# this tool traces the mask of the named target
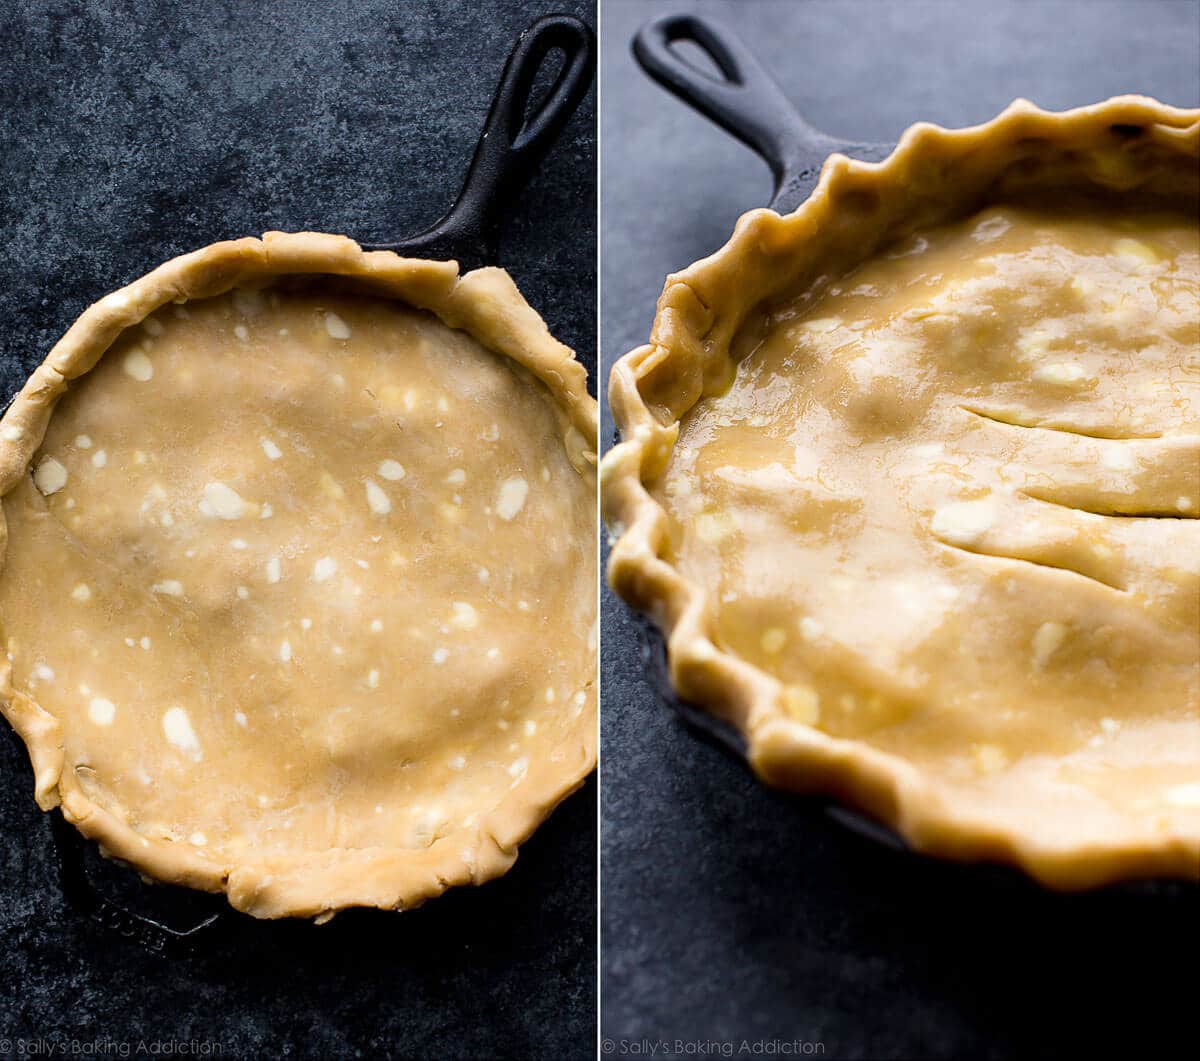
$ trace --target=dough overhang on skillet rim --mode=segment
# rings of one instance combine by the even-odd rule
[[[1048,885],[1072,888],[1133,876],[1200,876],[1200,658],[1194,507],[1200,494],[1195,364],[1173,365],[1172,392],[1136,409],[1142,420],[1167,409],[1161,440],[1096,439],[1105,426],[1050,413],[1099,385],[1069,334],[1028,335],[1024,348],[996,343],[997,317],[979,312],[980,342],[917,305],[901,331],[874,336],[859,322],[822,316],[831,298],[849,301],[855,270],[878,256],[921,249],[921,235],[1000,206],[992,227],[1037,230],[1039,209],[1095,210],[1098,223],[1113,223],[1112,253],[1143,285],[1173,283],[1184,312],[1197,261],[1189,245],[1177,277],[1136,227],[1121,232],[1116,208],[1167,209],[1194,241],[1200,115],[1135,96],[1056,115],[1020,100],[983,127],[952,131],[916,124],[883,163],[871,164],[832,155],[811,198],[790,216],[751,210],[722,250],[667,279],[650,342],[616,363],[609,392],[622,439],[601,464],[603,513],[616,538],[609,569],[610,584],[665,631],[673,687],[743,733],[754,770],[773,784],[834,794],[888,823],[918,849],[955,857],[1015,861]],[[935,482],[941,437],[920,438],[924,402],[946,405],[994,450],[986,475],[972,470],[934,506],[880,508],[869,503],[892,489],[889,462],[909,452],[921,465],[911,480]],[[1106,654],[1140,668],[1130,648],[1148,649],[1169,681],[1138,699],[1074,718],[1056,708],[1055,682],[1102,685]],[[1106,452],[1114,473],[1132,457],[1120,444],[1151,448],[1127,466],[1143,475],[1129,510],[1078,471]],[[995,381],[1041,396],[1038,419],[1022,423],[1028,402],[982,402],[975,354],[999,350]],[[1057,473],[1035,481],[1048,444],[1079,442],[1075,483]],[[955,624],[992,626],[997,635],[977,657],[958,659]],[[944,255],[947,294],[970,300],[971,262]],[[874,452],[882,463],[849,476],[829,450],[853,422],[860,430],[842,452],[847,468]],[[922,539],[900,536],[895,571],[883,564],[886,534],[919,522]],[[904,376],[905,359],[925,341],[934,377]],[[1105,558],[1103,537],[1117,528],[1146,537]],[[1064,297],[1088,298],[1086,271],[1062,278]],[[1065,306],[1035,299],[1020,311],[1066,319]],[[984,710],[961,695],[979,661]],[[820,602],[840,586],[851,594],[826,623]],[[1136,408],[1154,383],[1131,373],[1129,405]],[[1053,537],[1054,520],[1096,521]],[[943,696],[937,678],[962,677],[955,697]],[[990,658],[1012,687],[988,685]],[[877,537],[865,557],[854,555],[865,529]],[[805,600],[784,600],[802,570]],[[1084,564],[1078,547],[1094,538],[1101,549]],[[945,572],[971,571],[974,586],[957,585]],[[893,284],[893,304],[917,296]],[[1027,380],[1008,378],[1025,357]],[[997,603],[1012,582],[1012,608]],[[1020,480],[996,490],[1002,472]]]
[[[258,916],[325,916],[346,906],[410,907],[456,884],[484,882],[506,871],[527,836],[595,767],[595,406],[573,353],[555,340],[504,272],[365,252],[344,236],[271,233],[209,247],[169,262],[86,310],[32,376],[0,423],[0,503],[6,521],[0,612],[8,659],[0,659],[0,705],[29,748],[40,805],[55,807],[108,852],[156,879],[227,893],[233,906]]]

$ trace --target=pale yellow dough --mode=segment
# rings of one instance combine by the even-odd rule
[[[323,916],[347,905],[410,906],[456,883],[481,882],[507,869],[521,840],[595,766],[595,414],[580,365],[556,342],[499,269],[458,276],[452,264],[405,262],[334,237],[275,235],[203,251],[180,295],[175,262],[97,306],[83,364],[42,366],[53,393],[32,382],[5,418],[3,509],[8,538],[0,580],[4,709],[31,747],[42,806],[57,804],[87,833],[155,877],[228,892],[232,904],[259,916]],[[55,386],[52,372],[80,378]]]
[[[769,781],[801,789],[827,789],[894,824],[918,848],[965,857],[1015,858],[1048,883],[1069,888],[1121,877],[1160,874],[1200,878],[1200,239],[1195,216],[1196,116],[1129,100],[1062,116],[1043,115],[1024,104],[1003,116],[991,128],[913,133],[880,168],[832,162],[813,201],[796,214],[838,227],[837,209],[899,223],[863,264],[829,271],[806,261],[808,282],[757,301],[733,289],[728,256],[778,253],[784,242],[769,219],[744,220],[733,245],[678,279],[660,304],[659,345],[632,353],[614,374],[614,404],[629,447],[605,460],[605,505],[620,534],[610,575],[616,587],[671,631],[672,677],[680,691],[734,722],[748,737],[750,760]],[[997,203],[954,217],[958,165],[993,169],[991,180],[1013,179],[1004,153],[1040,137],[1041,189],[1019,180]],[[887,213],[896,172],[936,173],[948,184],[944,219],[929,205]],[[1147,118],[1190,130],[1178,143],[1179,161],[1148,160],[1140,175],[1127,143],[1144,139]],[[686,298],[708,311],[706,342],[693,348],[671,318]],[[686,365],[694,349],[710,359],[704,382],[695,387]],[[1075,188],[1064,175],[1082,155],[1094,177]],[[728,326],[728,373],[715,353]],[[642,443],[639,496],[630,455]],[[1142,134],[1109,128],[1138,121]]]

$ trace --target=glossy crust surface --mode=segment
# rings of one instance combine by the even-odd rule
[[[1194,506],[1200,493],[1195,373],[1185,333],[1196,328],[1193,283],[1200,114],[1126,96],[1057,115],[1019,101],[988,125],[954,132],[918,124],[879,165],[831,157],[811,198],[787,218],[762,209],[743,216],[726,247],[667,280],[650,342],[615,365],[609,393],[623,440],[602,461],[602,508],[615,537],[609,582],[667,634],[671,680],[678,694],[733,725],[745,736],[752,767],[774,785],[836,795],[894,827],[917,849],[956,858],[1014,861],[1051,887],[1076,888],[1143,875],[1200,878],[1200,656]],[[1120,395],[1120,372],[1055,347],[1055,336],[1020,331],[1042,313],[1070,324],[1067,301],[1009,305],[979,294],[1013,259],[1012,291],[1039,290],[1029,261],[1109,264],[1088,239],[1112,242],[1124,270],[1150,269],[1152,253],[1116,215],[1130,210],[1174,218],[1172,262],[1136,281],[1146,288],[1171,273],[1163,314],[1146,318],[1167,336],[1128,377],[1132,395]],[[888,261],[924,245],[952,307],[920,304],[936,285],[895,283]],[[1056,260],[1054,210],[1111,221],[1110,236],[1087,231]],[[1105,703],[1088,704],[1096,664],[1123,668]],[[966,238],[999,263],[973,274],[961,253]],[[906,482],[905,504],[890,509],[875,502]],[[1081,277],[1064,299],[1092,297]],[[944,485],[957,475],[967,480],[960,498]],[[887,537],[909,519],[922,533]],[[930,352],[918,371],[906,355]],[[977,363],[991,349],[1008,360]],[[1168,393],[1152,393],[1156,371]]]
[[[595,410],[580,363],[556,341],[504,272],[367,252],[339,235],[271,233],[205,248],[169,262],[86,310],[32,376],[0,422],[0,634],[0,707],[28,746],[40,806],[55,807],[107,852],[159,880],[226,893],[232,906],[258,917],[327,917],[346,906],[411,907],[452,887],[502,875],[531,831],[595,768]]]

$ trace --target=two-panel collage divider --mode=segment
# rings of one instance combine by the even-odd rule
[[[520,0],[216,4],[102,0],[87,4],[1,3],[0,687],[2,803],[0,1057],[1011,1058],[1182,1054],[1194,1020],[1200,888],[1200,3],[986,0]]]

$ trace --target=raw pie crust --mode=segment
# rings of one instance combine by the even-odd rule
[[[1200,268],[1196,222],[1200,113],[1126,97],[1057,115],[1020,100],[988,125],[954,132],[917,124],[880,165],[831,157],[810,200],[787,218],[762,209],[745,214],[726,247],[667,280],[650,342],[615,365],[609,393],[623,439],[602,462],[603,512],[616,538],[608,576],[615,590],[666,632],[674,689],[742,732],[753,769],[776,786],[833,793],[896,828],[915,848],[952,857],[1015,861],[1048,885],[1071,889],[1139,875],[1200,879]]]
[[[259,917],[327,916],[344,906],[411,907],[455,884],[485,882],[508,869],[521,842],[595,766],[595,404],[586,391],[584,370],[497,268],[459,275],[455,263],[406,260],[333,235],[272,233],[212,246],[172,261],[88,309],[36,370],[0,423],[0,622],[8,659],[0,658],[0,708],[29,746],[40,806],[55,807],[108,853],[161,880],[226,893],[232,906]]]

